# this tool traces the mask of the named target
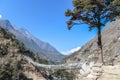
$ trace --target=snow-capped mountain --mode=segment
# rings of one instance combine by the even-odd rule
[[[0,19],[0,26],[7,30],[16,36],[16,37],[19,41],[23,42],[26,47],[27,48],[33,52],[35,53],[39,53],[41,58],[47,59],[48,60],[52,62],[58,62],[63,59],[64,56],[59,52],[52,46],[48,43],[40,40],[41,39],[39,39],[35,37],[27,30],[23,28],[19,28],[15,26],[11,25],[11,24],[8,20],[4,20]]]
[[[80,45],[79,47],[74,48],[70,50],[64,51],[61,53],[64,55],[71,55],[72,53],[76,53],[75,52],[80,50],[81,49]]]

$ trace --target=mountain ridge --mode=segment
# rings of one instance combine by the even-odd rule
[[[44,42],[40,40],[34,36],[27,30],[23,28],[19,28],[15,26],[12,26],[9,20],[4,20],[0,19],[0,26],[7,30],[11,33],[15,35],[17,39],[25,44],[26,48],[30,49],[29,50],[34,52],[35,53],[39,53],[40,57],[48,60],[51,62],[56,62],[54,63],[59,62],[65,57],[58,51],[56,50],[58,49],[56,49],[48,43],[46,42]]]

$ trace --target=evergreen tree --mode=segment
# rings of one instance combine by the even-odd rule
[[[98,43],[97,41],[98,46],[99,60],[103,63],[104,63],[102,49],[101,31],[101,27],[105,26],[105,24],[114,20],[118,18],[119,18],[120,14],[120,1],[118,0],[74,0],[72,1],[74,8],[73,10],[67,9],[65,13],[65,17],[66,16],[71,18],[67,21],[68,29],[71,29],[74,25],[87,24],[88,24],[90,30],[95,29],[93,28],[97,28],[98,32]]]

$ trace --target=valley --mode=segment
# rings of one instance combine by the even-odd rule
[[[63,80],[119,80],[120,60],[120,49],[119,51],[120,45],[120,39],[119,41],[120,35],[120,30],[118,29],[120,24],[120,20],[115,20],[117,21],[114,21],[104,29],[102,33],[103,37],[102,36],[103,42],[103,51],[104,55],[105,65],[102,64],[98,62],[97,48],[96,41],[96,37],[87,43],[83,46],[77,51],[73,53],[69,56],[65,57],[65,59],[61,60],[61,63],[58,63],[54,64],[49,62],[49,59],[45,60],[38,56],[38,54],[36,54],[26,48],[23,43],[18,40],[14,34],[7,30],[2,28],[1,26],[0,31],[0,58],[0,64],[1,66],[0,71],[0,75],[1,75],[0,79],[5,80],[14,80],[12,79],[19,80]],[[3,77],[7,75],[9,75],[9,76],[5,78]],[[25,78],[21,79],[21,77],[22,76]]]

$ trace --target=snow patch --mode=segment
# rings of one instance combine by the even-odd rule
[[[26,36],[27,35],[29,35],[31,34],[27,31],[25,31]]]

